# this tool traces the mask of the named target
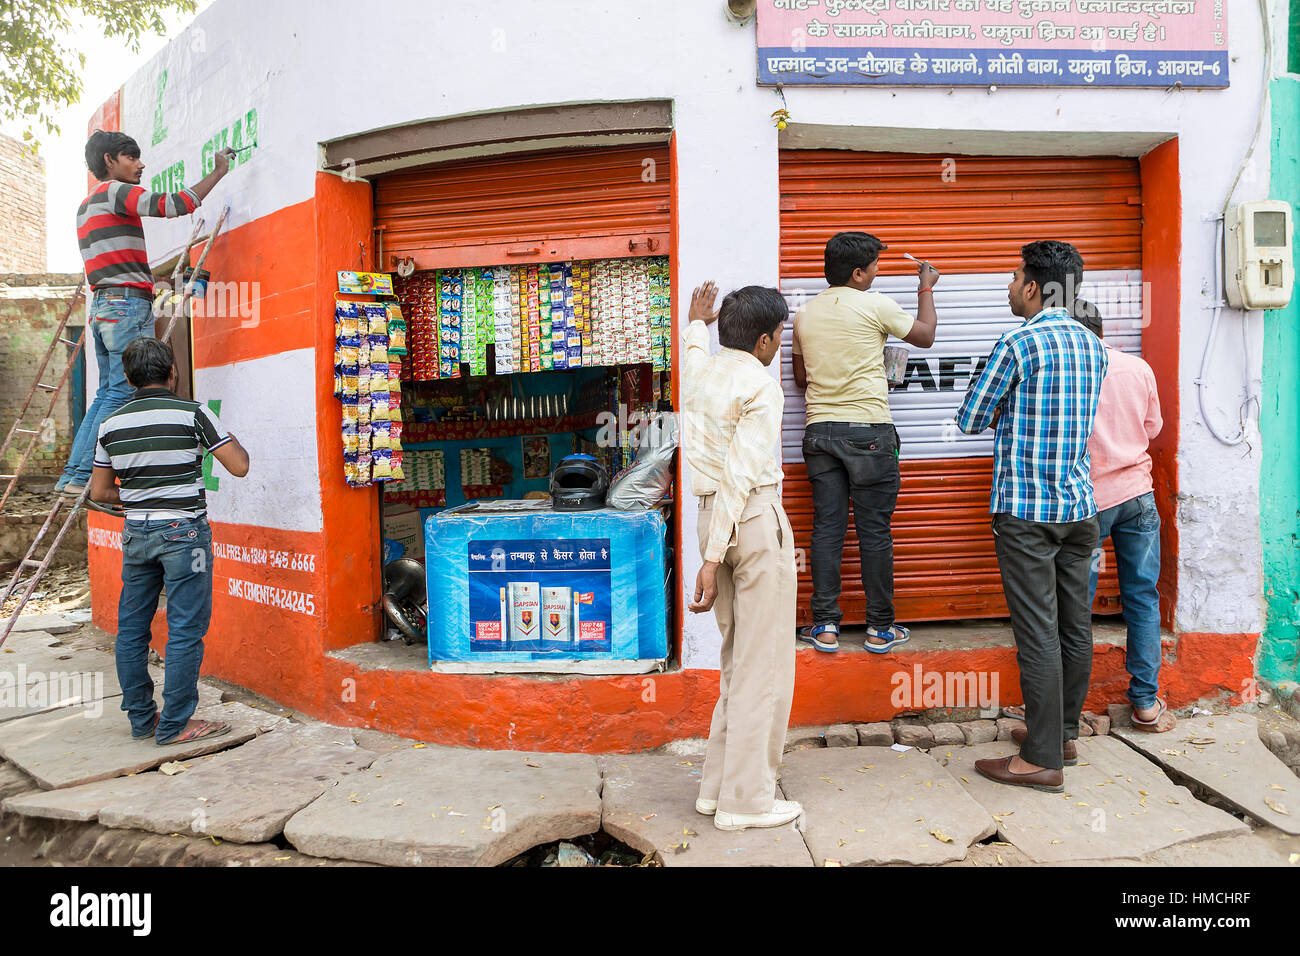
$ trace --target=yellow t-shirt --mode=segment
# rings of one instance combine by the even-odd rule
[[[795,314],[792,353],[802,355],[807,375],[805,398],[807,424],[821,422],[892,423],[888,400],[888,387],[883,364],[883,351],[889,334],[901,339],[910,333],[914,320],[894,300],[881,293],[834,286],[818,294]]]

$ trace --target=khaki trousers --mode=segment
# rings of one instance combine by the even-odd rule
[[[714,710],[699,795],[717,801],[719,810],[731,813],[765,813],[771,811],[793,697],[795,650],[796,577],[792,531],[775,485],[752,491],[740,518],[731,545],[717,569],[717,596],[713,610],[722,635],[720,695]],[[700,499],[698,530],[701,555],[706,545],[714,496]]]

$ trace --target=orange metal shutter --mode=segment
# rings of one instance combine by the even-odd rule
[[[964,375],[1004,329],[1016,323],[1005,304],[1005,289],[1024,243],[1041,237],[1067,240],[1080,249],[1085,261],[1085,294],[1090,280],[1140,297],[1141,237],[1140,179],[1137,159],[1094,157],[977,157],[876,153],[841,150],[782,150],[780,230],[782,288],[793,303],[823,287],[823,250],[826,239],[839,230],[867,230],[888,244],[875,288],[897,297],[905,309],[915,310],[915,265],[902,257],[903,251],[933,262],[944,275],[935,294],[941,329],[933,351],[940,350],[940,337],[960,354],[962,335],[967,345]],[[941,411],[911,378],[914,370],[927,375],[928,353],[913,348],[907,385],[891,394],[892,412],[903,436],[902,487],[894,520],[896,616],[900,622],[1006,616],[987,513],[992,463],[988,438],[940,437],[937,417],[961,399],[964,383],[944,397],[949,404]],[[801,460],[802,396],[793,386],[787,347],[783,376],[788,397],[783,434],[786,508],[799,546],[807,555],[812,519],[811,489]],[[861,624],[865,610],[855,533],[850,521],[843,562],[841,606],[847,624]],[[1138,319],[1114,326],[1105,308],[1108,341],[1136,352],[1141,345]],[[1118,590],[1112,557],[1108,547],[1096,607],[1113,609]],[[799,575],[800,623],[809,623],[810,575],[806,566]]]
[[[665,144],[510,155],[448,163],[380,176],[374,187],[375,223],[382,228],[383,268],[391,268],[393,256],[414,258],[417,269],[466,267],[575,258],[602,258],[667,254],[670,236],[669,153]]]

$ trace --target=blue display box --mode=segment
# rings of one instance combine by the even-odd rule
[[[504,664],[528,664],[530,670],[583,671],[571,662],[606,662],[605,672],[642,671],[662,665],[667,656],[665,524],[659,512],[623,512],[610,509],[587,512],[554,512],[545,500],[476,503],[430,515],[424,524],[429,605],[428,632],[431,667],[457,662],[493,670]]]

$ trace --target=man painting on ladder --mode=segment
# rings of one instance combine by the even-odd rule
[[[99,375],[97,392],[79,427],[64,471],[56,485],[56,492],[79,498],[90,478],[100,423],[127,402],[132,393],[123,369],[122,355],[128,345],[137,338],[155,335],[152,303],[154,282],[145,247],[142,217],[174,218],[194,212],[229,169],[234,150],[223,150],[215,157],[215,169],[194,186],[175,193],[151,193],[139,185],[145,168],[137,142],[125,133],[95,130],[84,148],[88,169],[100,180],[79,207],[77,218],[78,239],[91,291],[90,323]]]

